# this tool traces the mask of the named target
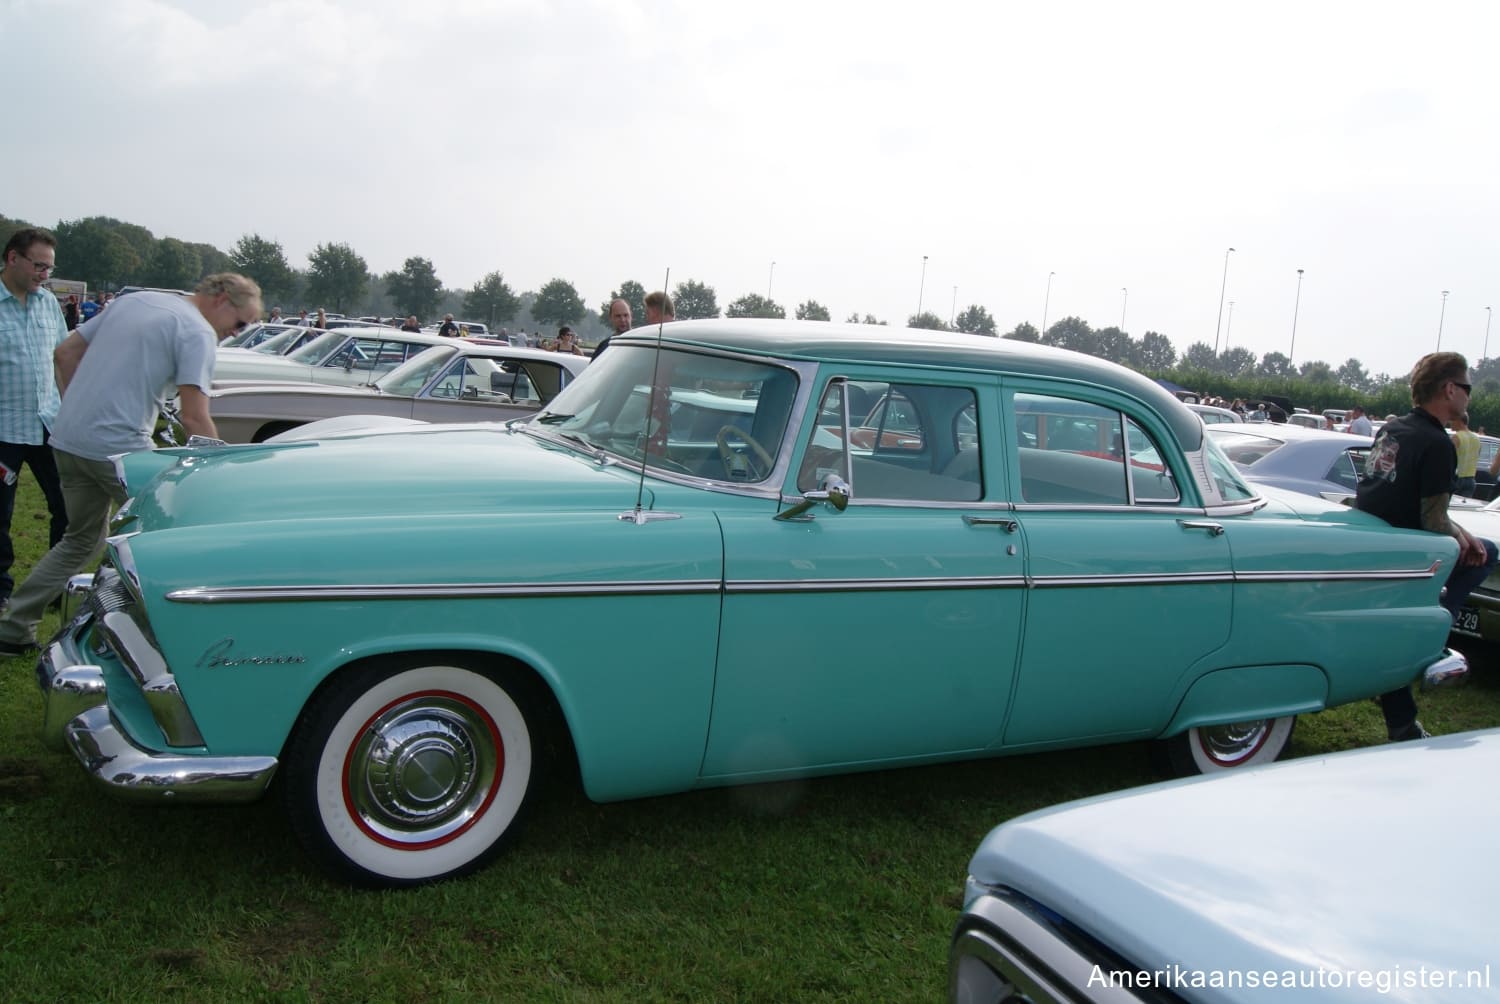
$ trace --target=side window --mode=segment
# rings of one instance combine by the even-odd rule
[[[1339,454],[1325,476],[1325,480],[1336,483],[1352,493],[1357,491],[1359,477],[1362,466],[1362,455],[1356,460],[1356,451],[1346,450]]]
[[[1030,503],[1089,505],[1124,505],[1132,503],[1175,503],[1182,497],[1171,470],[1154,440],[1140,425],[1120,412],[1091,402],[1048,395],[1019,393],[1014,396],[1022,501]]]
[[[800,491],[815,490],[826,476],[834,473],[848,481],[855,501],[882,500],[925,502],[977,501],[984,495],[980,458],[976,394],[973,388],[835,379],[826,388],[798,478]]]

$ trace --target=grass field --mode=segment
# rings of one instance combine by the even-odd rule
[[[412,891],[373,893],[338,887],[310,869],[274,801],[223,810],[122,806],[91,786],[73,757],[39,745],[40,702],[30,657],[0,661],[0,967],[0,994],[6,1001],[449,1001],[934,1001],[944,993],[946,951],[969,855],[989,827],[1019,813],[1068,799],[1152,781],[1143,744],[726,790],[600,806],[565,788],[546,791],[512,851],[470,879]],[[1423,721],[1436,733],[1500,725],[1500,676],[1492,653],[1476,650],[1477,677],[1466,687],[1421,697]],[[1363,702],[1300,721],[1290,755],[1305,756],[1381,742],[1384,730],[1374,704]],[[14,524],[20,577],[46,546],[42,506],[27,475]]]

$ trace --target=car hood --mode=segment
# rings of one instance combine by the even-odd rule
[[[628,469],[600,464],[583,455],[495,425],[420,426],[324,441],[163,450],[131,455],[123,463],[130,495],[130,529],[143,531],[199,525],[329,517],[431,516],[444,513],[491,512],[634,507],[639,474]],[[649,506],[653,498],[649,479],[643,504]]]
[[[1054,910],[1144,969],[1165,971],[1174,965],[1223,972],[1403,973],[1484,970],[1494,965],[1493,916],[1500,893],[1500,871],[1491,866],[1488,852],[1500,818],[1500,805],[1489,794],[1500,768],[1500,729],[1302,760],[1102,796],[1018,817],[989,833],[971,862],[970,899],[988,887],[1007,886]],[[1322,1000],[1369,1001],[1370,987],[1329,985],[1309,996]],[[1454,1000],[1465,993],[1408,987],[1392,991],[1391,1000]],[[1265,999],[1242,991],[1204,988],[1182,994],[1193,1001]]]

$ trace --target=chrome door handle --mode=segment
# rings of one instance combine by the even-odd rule
[[[1225,531],[1223,526],[1219,523],[1211,521],[1204,521],[1179,519],[1178,522],[1181,527],[1185,529],[1198,529],[1207,530],[1211,536],[1222,536]]]
[[[1015,534],[1020,527],[1016,519],[1004,517],[983,517],[967,515],[963,517],[966,524],[973,526],[980,526],[997,525],[1003,527],[1007,533]]]

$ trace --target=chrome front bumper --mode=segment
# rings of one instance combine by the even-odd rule
[[[87,634],[95,614],[87,612],[72,620],[42,652],[36,669],[44,698],[42,739],[50,748],[71,750],[93,779],[115,796],[132,801],[171,801],[222,804],[254,801],[264,793],[279,763],[271,756],[223,757],[203,753],[158,753],[138,745],[115,720],[108,707],[108,690],[103,667],[90,661],[77,640]],[[109,640],[112,649],[124,644],[131,650],[115,653],[142,689],[170,745],[177,736],[189,735],[201,743],[166,667],[147,667],[144,680],[141,665],[155,649],[119,630],[121,614],[109,613],[105,619],[116,622],[97,627]]]

